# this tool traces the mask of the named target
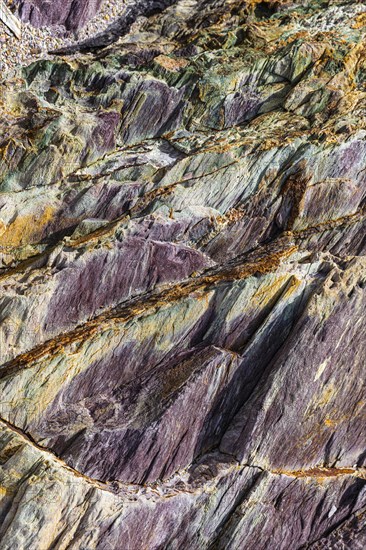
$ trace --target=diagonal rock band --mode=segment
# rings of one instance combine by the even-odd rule
[[[124,12],[120,3],[112,17],[121,17],[94,42],[95,48],[68,58],[42,54],[13,78],[3,77],[0,92],[0,550],[363,550],[366,546],[366,361],[366,115],[366,4],[350,0],[181,0],[176,4],[137,2]],[[80,28],[97,12],[98,0],[18,0],[24,24],[23,40],[38,25]],[[119,0],[103,0],[97,29],[109,25],[101,16]]]
[[[83,53],[95,51],[109,46],[128,33],[138,17],[143,16],[148,17],[162,12],[169,7],[177,3],[178,0],[137,0],[126,7],[122,16],[116,20],[104,31],[94,36],[79,43],[52,51],[49,53],[63,55],[71,55],[79,52]]]

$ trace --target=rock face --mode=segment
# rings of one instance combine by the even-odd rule
[[[0,377],[1,549],[236,549],[366,548],[365,351],[365,320],[366,72],[365,49],[366,7],[359,2],[309,0],[300,2],[183,1],[138,23],[118,43],[91,53],[40,60],[0,87],[1,158],[0,163],[0,330],[1,358]]]
[[[23,21],[30,22],[33,26],[38,27],[59,25],[63,26],[68,30],[76,30],[84,26],[98,11],[103,0],[54,0],[50,1],[44,0],[14,0],[18,6],[19,13]]]

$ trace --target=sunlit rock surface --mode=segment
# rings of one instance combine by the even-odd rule
[[[366,59],[365,54],[366,6],[358,2],[293,2],[183,1],[152,17],[139,19],[130,33],[106,49],[38,61],[0,86],[0,287],[0,379],[1,549],[259,549],[362,549],[366,547],[365,334]]]
[[[53,26],[57,25],[64,26],[66,30],[76,30],[83,27],[98,11],[103,0],[24,0],[14,0],[22,20],[31,23],[34,27]]]

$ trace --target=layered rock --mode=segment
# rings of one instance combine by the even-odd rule
[[[68,0],[58,1],[36,0],[16,0],[20,15],[23,21],[30,22],[34,27],[53,26],[59,25],[65,27],[65,29],[74,31],[83,27],[98,11],[103,0]]]
[[[135,24],[130,33],[109,48],[44,60],[25,68],[18,79],[1,86],[0,240],[2,269],[0,273],[1,411],[0,457],[2,465],[1,548],[185,548],[200,549],[274,548],[278,549],[364,547],[366,457],[363,438],[365,407],[365,270],[364,208],[366,191],[365,72],[364,48],[366,8],[358,2],[182,2]]]

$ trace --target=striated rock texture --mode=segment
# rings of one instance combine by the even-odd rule
[[[68,30],[75,31],[84,26],[98,11],[103,0],[14,0],[19,10],[19,14],[23,21],[30,22],[34,27],[52,26],[59,25],[63,26]]]
[[[270,550],[362,548],[366,547],[365,336],[366,56],[366,6],[356,1],[249,2],[184,0],[150,17],[138,19],[126,35],[106,47],[94,44],[91,52],[40,60],[0,87],[0,253],[0,379],[1,549],[111,549]]]

